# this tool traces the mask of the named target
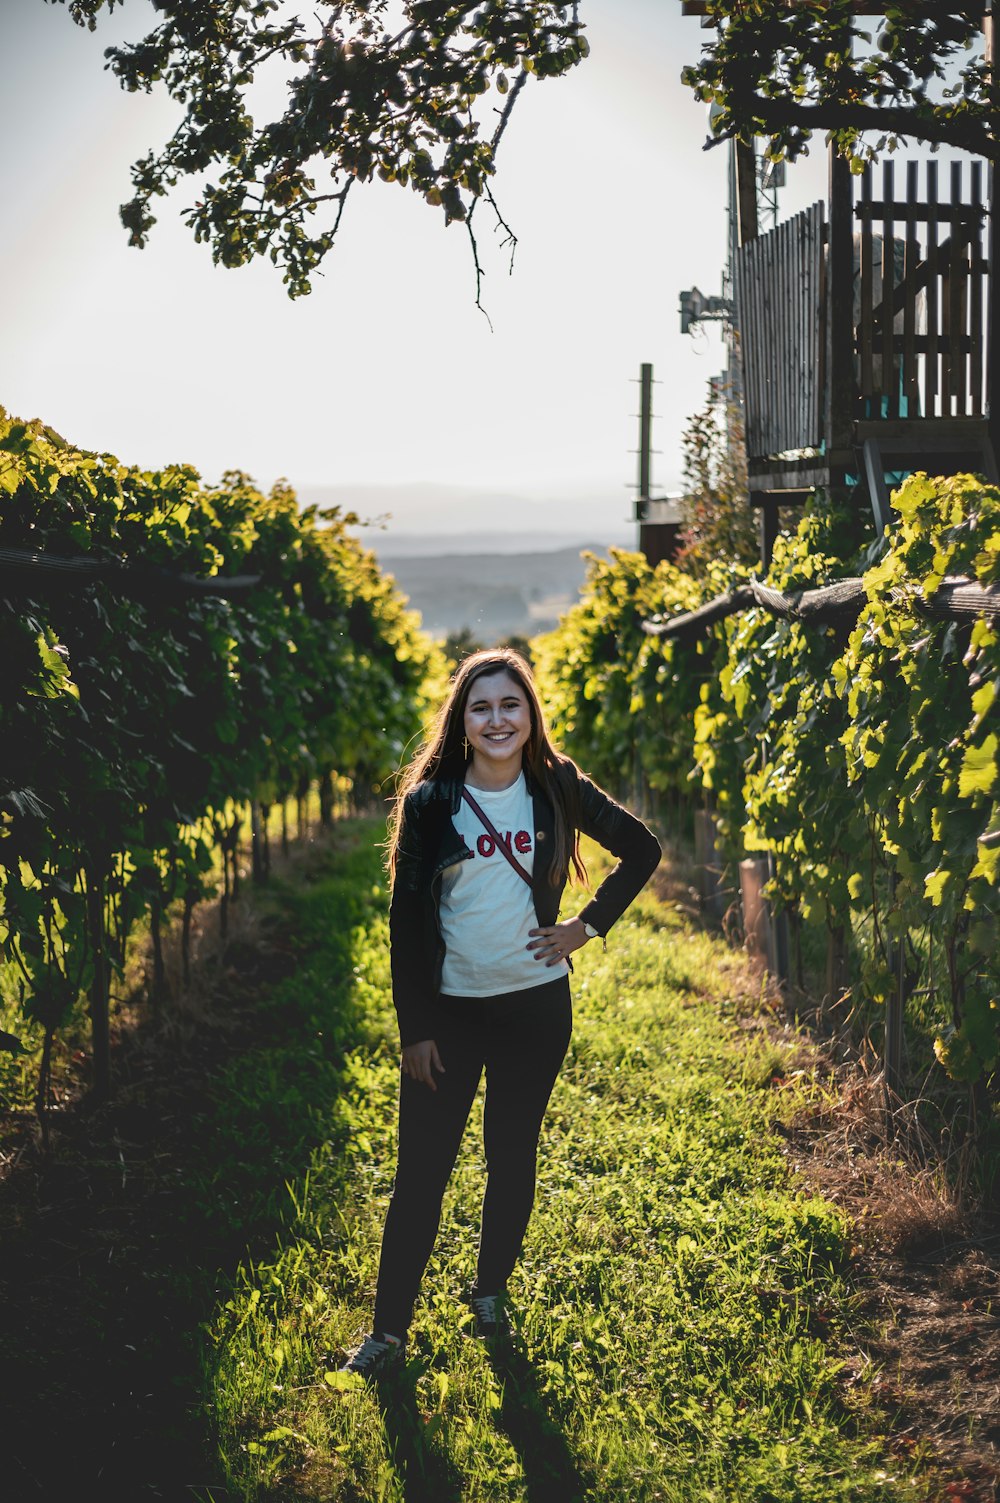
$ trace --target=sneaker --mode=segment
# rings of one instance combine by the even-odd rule
[[[475,1336],[484,1339],[493,1339],[509,1337],[511,1333],[511,1327],[506,1300],[506,1295],[501,1293],[492,1295],[470,1295],[469,1301],[475,1321]]]
[[[384,1332],[378,1333],[373,1332],[364,1338],[363,1342],[348,1358],[341,1368],[340,1372],[357,1374],[368,1380],[376,1380],[401,1362],[405,1353],[405,1342]]]

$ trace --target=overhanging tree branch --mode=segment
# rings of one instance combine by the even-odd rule
[[[291,297],[306,293],[340,226],[348,185],[375,177],[415,191],[450,222],[467,222],[472,209],[484,197],[496,208],[490,185],[499,144],[528,77],[559,77],[586,56],[588,49],[576,5],[544,0],[479,0],[474,4],[434,0],[405,0],[389,32],[383,5],[367,0],[314,0],[315,34],[309,37],[299,15],[283,16],[262,0],[155,0],[160,22],[141,42],[108,49],[110,68],[129,92],[163,89],[185,109],[182,121],[165,147],[147,154],[133,168],[133,195],[120,211],[132,245],[144,247],[155,222],[152,205],[186,178],[203,179],[199,197],[182,215],[219,264],[238,267],[266,253],[281,269]],[[251,115],[249,92],[264,65],[281,59],[291,71],[284,108],[276,118],[260,123]],[[116,0],[64,0],[76,21],[90,27]],[[487,95],[494,87],[505,99],[491,121]],[[332,228],[321,206],[337,204]],[[482,272],[471,233],[478,291]]]
[[[853,0],[803,0],[793,4],[783,0],[711,0],[708,10],[716,28],[697,62],[683,69],[682,79],[714,112],[712,140],[764,138],[769,155],[792,160],[805,150],[814,130],[826,130],[837,151],[858,163],[901,137],[954,146],[990,157],[996,150],[1000,98],[985,47],[984,4],[917,5],[887,0],[874,16],[860,13]]]
[[[975,116],[955,114],[945,119],[931,110],[926,112],[902,106],[882,106],[853,103],[804,105],[788,100],[772,100],[756,95],[739,114],[754,122],[756,135],[775,135],[793,126],[808,131],[877,131],[893,136],[955,146],[986,158],[997,150],[996,117],[984,112]],[[706,140],[704,150],[745,134],[745,128],[734,122],[730,127]]]

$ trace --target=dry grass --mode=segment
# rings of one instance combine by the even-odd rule
[[[854,1277],[859,1296],[844,1371],[845,1393],[850,1397],[859,1374],[874,1364],[880,1372],[873,1391],[894,1415],[893,1435],[901,1454],[917,1446],[930,1446],[942,1469],[941,1498],[993,1503],[1000,1497],[1000,1222],[976,1193],[970,1146],[926,1125],[934,1110],[927,1101],[888,1101],[882,1078],[857,1061],[834,1068],[827,1055],[829,1085],[814,1108],[786,1127],[786,1150],[803,1182],[848,1212],[854,1226]]]
[[[903,1254],[972,1235],[982,1210],[972,1185],[972,1153],[968,1141],[949,1147],[947,1138],[927,1127],[923,1101],[889,1100],[881,1075],[869,1072],[858,1060],[833,1072],[830,1090],[808,1117],[794,1125],[793,1137],[807,1150],[810,1179],[822,1184],[859,1221],[885,1254]]]

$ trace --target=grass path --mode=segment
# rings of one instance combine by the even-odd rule
[[[267,1254],[241,1268],[231,1292],[206,1324],[204,1379],[221,1450],[226,1487],[197,1494],[202,1500],[403,1500],[407,1503],[570,1503],[576,1499],[679,1503],[821,1503],[937,1496],[916,1454],[898,1457],[883,1432],[892,1426],[855,1383],[846,1409],[838,1353],[852,1349],[848,1229],[838,1211],[793,1184],[775,1124],[819,1087],[806,1075],[777,1092],[772,1083],[790,1072],[793,1044],[738,1025],[730,999],[740,986],[740,963],[719,940],[688,929],[675,907],[645,894],[614,930],[606,953],[593,944],[580,955],[574,985],[575,1033],[543,1133],[537,1205],[511,1295],[519,1313],[520,1341],[508,1359],[494,1358],[468,1336],[460,1294],[471,1278],[482,1184],[482,1142],[475,1114],[445,1204],[441,1236],[425,1283],[405,1372],[378,1395],[337,1377],[336,1362],[368,1320],[382,1223],[391,1185],[397,1062],[388,975],[385,887],[374,846],[380,830],[368,823],[307,887],[282,893],[294,912],[298,965],[267,997],[271,1045],[221,1071],[214,1084],[207,1184],[224,1185],[239,1218],[252,1225],[283,1205],[281,1232]],[[308,1169],[277,1194],[260,1175],[262,1161],[303,1161],[294,1144],[318,1143]]]

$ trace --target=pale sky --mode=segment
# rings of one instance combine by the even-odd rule
[[[249,471],[265,488],[281,475],[302,489],[329,488],[341,497],[416,495],[440,488],[439,514],[479,531],[497,524],[503,496],[536,503],[520,512],[526,532],[606,519],[609,540],[626,530],[635,462],[638,368],[643,360],[655,367],[654,489],[671,492],[680,486],[680,433],[725,359],[715,325],[695,339],[679,334],[678,293],[696,283],[706,293],[719,292],[725,244],[725,148],[703,153],[706,113],[678,78],[703,41],[698,19],[682,18],[679,0],[582,0],[592,55],[565,79],[527,85],[501,148],[495,192],[520,240],[512,278],[491,242],[485,204],[479,212],[489,326],[474,305],[473,275],[466,234],[405,189],[375,183],[352,194],[336,247],[310,297],[292,303],[269,263],[229,272],[212,266],[208,247],[195,245],[175,211],[197,195],[191,182],[163,206],[147,250],[129,250],[116,210],[129,193],[129,163],[168,134],[174,114],[166,98],[126,95],[103,67],[103,48],[122,37],[145,34],[156,18],[149,0],[129,0],[91,34],[74,27],[64,7],[37,0],[0,0],[0,46],[3,58],[0,265],[6,305],[0,326],[1,402],[18,417],[41,417],[74,442],[150,468],[176,459],[195,464],[210,482],[229,466]],[[822,146],[792,174],[782,207],[792,213],[823,193],[825,169]]]

